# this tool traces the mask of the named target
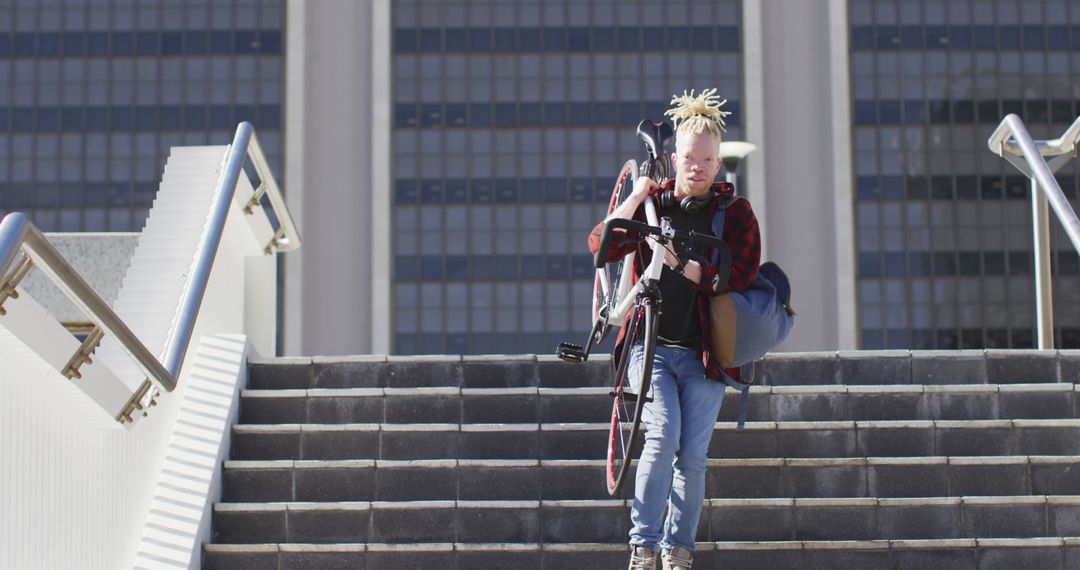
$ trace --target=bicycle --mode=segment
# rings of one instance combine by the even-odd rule
[[[587,360],[592,347],[600,343],[613,328],[626,326],[622,351],[614,355],[612,390],[613,405],[608,438],[606,474],[607,492],[613,496],[619,493],[634,455],[639,451],[636,447],[642,410],[648,398],[661,302],[659,283],[664,265],[665,250],[673,243],[684,243],[690,252],[701,246],[715,249],[721,254],[721,266],[730,266],[730,253],[722,240],[711,235],[673,230],[667,218],[658,219],[654,197],[644,202],[647,224],[628,219],[611,219],[605,226],[594,262],[597,272],[594,281],[593,310],[593,326],[584,348],[574,343],[560,343],[556,353],[561,359],[572,362],[583,362]],[[647,118],[638,125],[637,134],[644,144],[647,156],[639,168],[635,160],[629,159],[620,170],[609,206],[609,215],[628,198],[638,175],[649,176],[661,184],[667,176],[667,165],[662,154],[664,142],[674,134],[667,123],[654,123]],[[636,256],[642,255],[640,247],[620,260],[607,263],[607,253],[615,231],[626,231],[628,241],[643,243],[650,235],[651,260],[635,283],[631,284]],[[641,343],[643,351],[640,386],[634,386],[629,367],[633,347]]]

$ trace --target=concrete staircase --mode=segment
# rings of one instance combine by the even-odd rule
[[[384,357],[273,359],[250,362],[248,389],[242,393],[240,424],[233,429],[231,459],[224,464],[223,501],[214,507],[213,540],[204,550],[204,568],[440,568],[624,568],[632,480],[619,499],[606,496],[603,463],[609,406],[607,360],[570,365],[545,357],[521,357]],[[767,358],[751,396],[749,422],[743,432],[733,429],[738,395],[730,391],[712,442],[706,507],[700,524],[695,568],[1080,568],[1080,516],[1080,355],[1080,351],[989,351],[903,352],[899,351],[775,355]]]

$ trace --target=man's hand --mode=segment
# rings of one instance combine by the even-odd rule
[[[641,176],[636,179],[633,190],[628,200],[640,206],[649,195],[659,189],[657,182],[648,176]]]

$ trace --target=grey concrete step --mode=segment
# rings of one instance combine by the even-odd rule
[[[606,421],[610,416],[610,399],[606,388],[523,388],[477,389],[454,387],[430,387],[422,388],[391,388],[243,390],[241,397],[240,424],[307,423],[533,423]],[[1023,384],[824,386],[756,386],[751,389],[749,418],[754,421],[827,421],[1053,419],[1080,417],[1079,385],[1068,383]],[[733,421],[737,414],[737,391],[728,389],[728,402],[721,410],[718,420]]]
[[[565,363],[546,355],[494,356],[375,356],[356,357],[321,357],[254,359],[249,362],[250,386],[256,388],[416,387],[420,386],[505,387],[539,386],[550,387],[606,386],[610,360],[607,355],[592,355],[586,364]],[[981,384],[1072,382],[1080,381],[1080,351],[1076,350],[989,350],[917,351],[899,350],[769,354],[759,364],[759,382],[764,385],[885,384]]]
[[[213,542],[223,544],[266,543],[541,543],[624,543],[630,524],[628,500],[587,500],[583,501],[454,501],[319,503],[227,503],[216,505],[213,512]],[[895,540],[977,538],[1030,538],[1046,536],[1080,536],[1080,497],[1039,495],[948,498],[892,498],[707,499],[697,534],[698,541]]]
[[[429,459],[604,459],[608,426],[604,423],[563,424],[439,424],[435,423],[373,424],[309,424],[235,425],[232,434],[231,459],[242,460],[278,460],[371,459],[404,460]],[[713,458],[960,456],[1023,455],[1080,455],[1080,419],[1035,420],[784,422],[748,422],[742,431],[729,422],[718,423],[709,449]]]
[[[726,570],[758,570],[765,568],[782,570],[811,568],[899,570],[941,568],[976,570],[1026,568],[1044,570],[1066,570],[1080,567],[1080,539],[1069,537],[1041,537],[1022,539],[961,539],[862,541],[700,542],[696,545],[695,568],[722,568]],[[207,544],[204,551],[203,566],[204,570],[240,570],[276,568],[374,569],[385,570],[424,569],[435,568],[451,570],[510,568],[517,570],[563,570],[571,568],[618,568],[626,565],[629,551],[625,545],[576,543],[558,544],[515,543],[485,544],[451,543],[413,544],[360,543],[320,544]]]
[[[365,460],[341,461],[281,461],[229,461],[224,464],[223,502],[419,501],[428,500],[579,500],[607,498],[604,482],[604,460],[439,460],[407,461]],[[1080,456],[1026,456],[846,458],[709,459],[705,495],[711,498],[876,498],[1032,495],[1080,495]],[[622,498],[633,497],[633,478],[624,487]]]

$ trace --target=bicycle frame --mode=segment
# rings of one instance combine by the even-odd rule
[[[651,244],[653,254],[650,262],[637,282],[631,288],[630,283],[632,267],[625,267],[618,285],[622,293],[614,311],[600,317],[602,326],[621,327],[630,309],[636,301],[639,294],[643,291],[659,282],[664,265],[666,238],[655,238]],[[646,217],[648,224],[654,226],[659,226],[654,199],[650,197],[644,204]],[[611,285],[608,280],[606,268],[597,269],[605,298],[609,298]],[[633,264],[635,253],[626,255],[622,263],[627,264]]]

